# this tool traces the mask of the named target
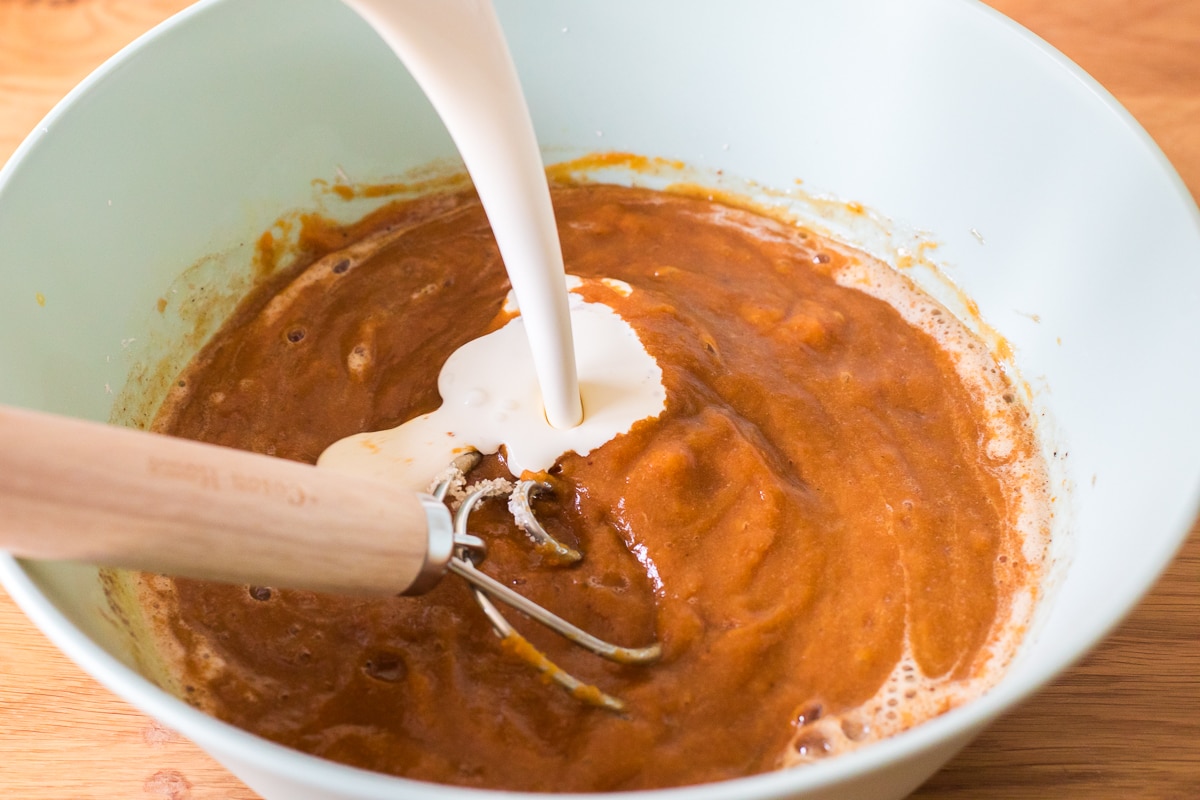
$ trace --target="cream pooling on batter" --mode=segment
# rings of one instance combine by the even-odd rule
[[[666,396],[661,368],[645,349],[633,328],[606,304],[585,301],[576,291],[584,285],[582,278],[568,276],[570,314],[584,415],[582,423],[570,429],[556,429],[547,422],[523,317],[517,316],[498,330],[472,340],[450,355],[438,376],[438,389],[444,403],[437,409],[388,430],[352,435],[334,443],[321,454],[317,465],[388,481],[418,491],[425,491],[434,477],[443,473],[455,456],[471,449],[490,455],[505,446],[508,467],[514,476],[547,470],[567,451],[584,455],[630,429],[639,420],[657,417],[665,407]],[[602,284],[626,295],[633,290],[624,282],[605,280]],[[511,292],[505,310],[517,311]]]

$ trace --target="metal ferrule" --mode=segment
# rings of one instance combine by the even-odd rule
[[[430,494],[421,493],[418,496],[426,516],[428,537],[424,563],[413,581],[401,594],[406,595],[416,595],[425,593],[434,587],[444,575],[455,547],[454,527],[451,512],[442,501]]]

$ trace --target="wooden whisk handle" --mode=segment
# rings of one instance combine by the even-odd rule
[[[0,548],[21,557],[75,561],[222,581],[360,595],[415,593],[429,589],[442,575],[454,545],[449,511],[435,499],[371,480],[295,462],[197,442],[54,415],[0,406]]]

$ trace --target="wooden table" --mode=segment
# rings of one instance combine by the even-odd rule
[[[1018,709],[994,726],[914,796],[918,798],[1200,798],[1200,533],[1195,527],[1187,545],[1151,595],[1108,641],[1026,707]],[[27,800],[74,798],[192,800],[252,800],[257,796],[189,742],[130,708],[64,658],[0,591],[0,797]],[[1119,98],[1159,143],[1196,196],[1200,196],[1200,2],[1186,0],[993,0],[992,4],[1035,31],[1073,58]],[[105,58],[153,24],[188,4],[190,0],[0,0],[0,160],[5,159],[56,101]]]

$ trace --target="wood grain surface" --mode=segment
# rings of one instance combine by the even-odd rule
[[[1200,799],[1200,532],[1194,527],[1189,542],[1152,593],[1105,643],[1036,698],[999,721],[913,796],[925,800],[952,798],[1089,798]],[[257,796],[189,742],[116,699],[60,654],[0,591],[0,797],[27,800],[74,798],[172,800],[253,800]],[[1082,66],[1121,101],[1159,143],[1196,197],[1200,197],[1200,2],[1190,0],[993,0],[990,4],[1033,30]],[[187,0],[0,0],[0,160],[5,160],[51,106],[100,62],[166,16],[189,4]]]

